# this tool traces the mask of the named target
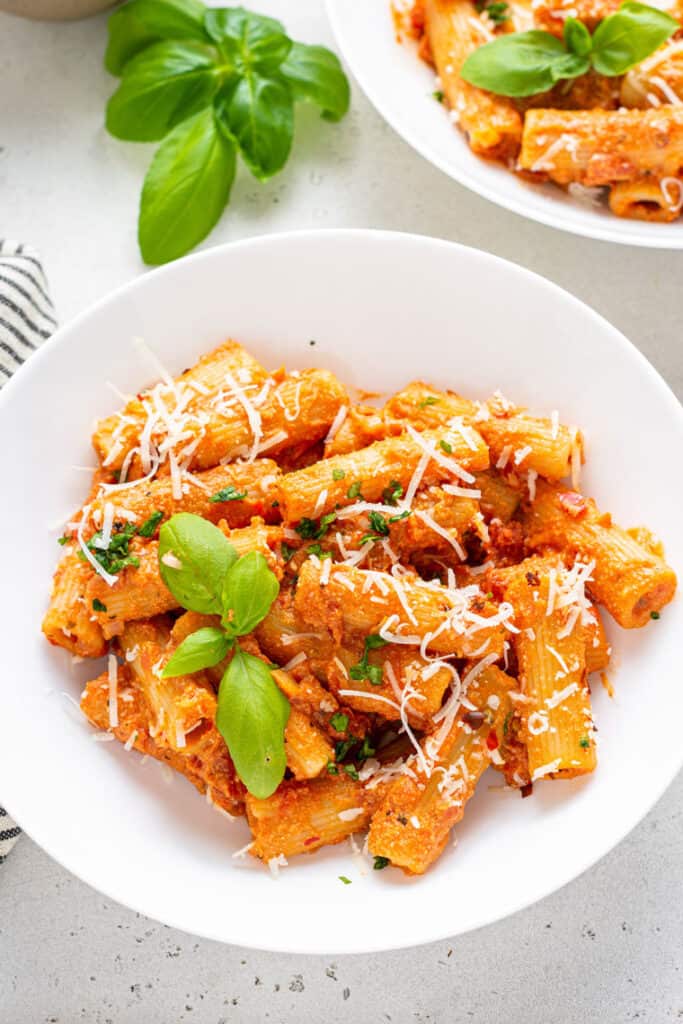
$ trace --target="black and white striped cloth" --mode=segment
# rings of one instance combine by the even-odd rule
[[[13,241],[0,240],[0,388],[55,329],[57,325],[53,304],[50,298],[46,279],[38,255],[29,247]],[[0,806],[0,864],[4,860],[20,834],[20,830],[4,809]]]

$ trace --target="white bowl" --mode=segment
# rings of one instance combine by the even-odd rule
[[[486,198],[512,211],[547,225],[588,237],[625,244],[666,249],[683,249],[683,219],[670,224],[650,223],[615,217],[606,206],[595,207],[573,198],[553,184],[539,185],[523,181],[500,164],[482,159],[472,153],[462,132],[451,123],[446,108],[433,99],[435,72],[419,59],[415,44],[408,41],[398,44],[389,0],[326,0],[328,13],[343,57],[368,98],[393,129],[425,158],[457,181]]]
[[[281,951],[349,953],[411,945],[459,933],[501,918],[567,883],[614,846],[651,807],[680,766],[683,690],[678,681],[683,615],[680,599],[645,631],[614,632],[616,698],[612,699],[598,686],[594,701],[600,741],[598,772],[584,781],[539,783],[531,800],[500,791],[500,775],[488,773],[457,832],[459,840],[424,877],[410,880],[391,870],[361,874],[346,845],[294,860],[275,882],[260,865],[234,861],[230,855],[248,842],[246,825],[218,816],[182,777],[168,784],[159,765],[112,743],[96,743],[62,691],[76,698],[93,665],[72,666],[66,653],[50,648],[39,632],[58,549],[59,526],[86,494],[88,476],[72,467],[93,464],[88,438],[93,419],[118,407],[106,380],[131,393],[151,380],[131,340],[141,335],[175,373],[229,335],[238,338],[269,366],[327,366],[349,384],[392,391],[417,376],[483,398],[497,388],[544,414],[557,407],[563,420],[583,426],[588,442],[587,490],[624,525],[646,522],[664,538],[672,565],[683,569],[683,477],[672,468],[672,455],[683,447],[683,411],[652,367],[616,330],[579,301],[541,278],[490,255],[441,241],[389,233],[336,231],[268,237],[216,248],[157,270],[123,287],[63,328],[23,367],[0,395],[1,479],[6,482],[0,521],[2,656],[0,683],[0,798],[31,836],[68,869],[112,898],[161,921],[214,939]]]

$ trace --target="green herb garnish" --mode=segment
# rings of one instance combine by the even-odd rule
[[[139,536],[146,538],[151,538],[154,534],[156,530],[163,518],[164,513],[161,511],[156,511],[138,528],[137,532]]]
[[[395,506],[403,495],[404,493],[404,488],[398,481],[392,480],[388,486],[383,490],[382,494],[384,503],[391,506]]]
[[[582,736],[579,741],[579,746],[585,749],[590,748],[590,741],[588,736]]]
[[[314,555],[321,559],[328,558],[332,558],[332,552],[327,550],[323,549],[319,542],[307,547],[307,553],[310,555]]]
[[[453,451],[453,446],[448,442],[442,439],[438,442],[443,451],[450,455]]]
[[[439,103],[443,103],[444,98],[445,98],[443,90],[435,90],[432,94],[432,98],[436,100]]]
[[[651,611],[650,616],[651,620],[656,620],[660,619],[660,612],[656,611]]]
[[[209,499],[211,503],[225,502],[230,501],[241,500],[247,497],[247,491],[238,491],[234,485],[229,485],[213,494]]]
[[[346,474],[343,469],[335,468],[332,473],[332,476],[335,481],[340,481],[345,478]]]
[[[327,772],[331,775],[338,775],[338,766],[333,761],[328,761],[326,767]]]
[[[330,725],[336,732],[344,732],[347,730],[349,723],[349,717],[347,714],[336,712],[330,717]]]
[[[427,407],[438,403],[439,399],[434,396],[427,396],[418,403],[418,408],[423,409]]]
[[[197,515],[181,513],[171,517],[161,528],[159,538],[159,569],[164,583],[181,606],[192,611],[220,616],[220,627],[205,627],[188,636],[176,649],[162,671],[162,678],[184,675],[217,665],[232,651],[232,657],[221,679],[217,700],[216,725],[226,743],[238,774],[251,794],[263,800],[275,791],[284,776],[286,764],[284,733],[290,710],[289,703],[277,686],[268,664],[239,647],[238,638],[253,631],[268,613],[279,591],[278,581],[260,552],[252,551],[240,558],[219,528]],[[179,566],[167,563],[171,554]]]
[[[379,634],[371,634],[366,637],[364,641],[364,649],[362,657],[359,662],[349,668],[349,673],[350,677],[355,680],[363,680],[367,679],[371,684],[377,686],[382,685],[383,674],[381,666],[373,665],[369,663],[368,657],[371,650],[379,649],[385,646],[389,642],[382,638]]]
[[[489,4],[486,0],[476,0],[475,6],[479,13],[485,13],[495,25],[500,25],[510,19],[509,4],[503,0],[495,0]]]
[[[328,531],[330,526],[336,518],[336,512],[331,512],[321,517],[319,521],[305,517],[301,519],[295,528],[296,532],[304,539],[309,539],[320,540]]]
[[[382,856],[378,855],[374,857],[373,868],[375,870],[381,870],[387,867],[390,863],[389,858]]]
[[[98,547],[98,542],[102,541],[102,530],[98,531],[86,542],[86,546],[96,560],[106,572],[115,575],[127,567],[139,567],[139,559],[129,553],[130,544],[137,532],[134,524],[129,524],[117,529],[118,524],[115,524],[107,548]],[[80,560],[87,560],[82,550],[77,553]]]
[[[102,602],[99,598],[94,598],[92,601],[92,607],[94,611],[103,612],[107,612],[107,608]]]
[[[348,877],[344,876],[338,876],[339,879],[343,884],[348,885],[352,884],[352,882]]]
[[[357,481],[352,483],[347,492],[347,498],[352,499],[362,497],[361,493],[362,481]]]
[[[603,20],[592,35],[584,24],[576,18],[568,17],[564,23],[563,40],[547,32],[535,29],[523,32],[505,34],[473,51],[466,59],[460,71],[461,77],[469,83],[497,94],[516,97],[533,95],[551,89],[558,81],[572,79],[587,73],[591,68],[603,75],[610,77],[622,75],[645,59],[681,27],[677,21],[661,10],[632,0],[628,0],[616,12]]]
[[[59,545],[63,546],[67,544],[71,541],[71,537],[67,535],[62,535],[64,536],[59,537],[57,541]]]
[[[295,553],[296,549],[292,547],[283,540],[281,543],[281,554],[283,559],[285,563],[289,561]]]
[[[283,168],[290,154],[294,130],[294,110],[297,100],[316,103],[326,121],[339,121],[347,112],[350,98],[349,83],[336,56],[328,48],[291,41],[280,21],[237,7],[208,8],[197,0],[131,0],[110,17],[105,67],[122,80],[107,104],[106,125],[111,136],[137,142],[161,141],[144,181],[137,234],[144,261],[153,265],[177,258],[198,244],[214,227],[229,201],[238,152],[257,180],[264,182]]]
[[[346,773],[351,778],[355,781],[359,781],[359,775],[357,770],[353,764],[344,764],[343,769]]]

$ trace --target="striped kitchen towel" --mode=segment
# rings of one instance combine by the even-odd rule
[[[55,329],[57,324],[44,273],[39,258],[34,250],[17,242],[0,240],[0,388],[12,374]]]
[[[13,241],[0,240],[0,389],[11,375],[54,330],[57,324],[53,305],[49,295],[47,283],[40,261],[35,251],[29,247]],[[0,806],[0,863],[4,860],[19,836],[20,830],[4,809]]]

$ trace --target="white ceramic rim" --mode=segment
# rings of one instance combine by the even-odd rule
[[[582,237],[636,247],[676,251],[683,248],[683,230],[674,229],[669,236],[663,233],[647,234],[642,230],[629,230],[629,225],[644,223],[620,218],[596,218],[587,223],[578,223],[564,213],[565,205],[558,202],[551,212],[536,208],[513,196],[504,195],[476,175],[449,163],[425,141],[416,139],[387,106],[381,94],[372,86],[353,48],[349,45],[338,15],[341,4],[350,0],[325,0],[327,14],[339,49],[345,62],[368,99],[379,113],[398,135],[424,158],[448,176],[477,194],[502,207],[529,220]],[[456,129],[446,122],[444,126],[446,131]],[[619,229],[612,226],[613,222],[619,223]],[[385,0],[388,8],[390,0]]]
[[[184,265],[220,259],[222,252],[287,244],[291,241],[312,241],[323,236],[329,240],[352,238],[389,241],[394,239],[414,245],[463,250],[484,266],[494,264],[503,265],[507,273],[533,280],[535,286],[583,310],[617,349],[625,348],[658,391],[662,401],[678,419],[683,434],[683,408],[670,388],[638,349],[602,316],[570,293],[540,275],[500,257],[451,241],[408,233],[368,229],[326,229],[297,231],[259,236],[211,248],[158,268],[117,288],[93,304],[55,332],[13,376],[0,393],[0,409],[19,384],[29,387],[29,376],[38,372],[47,352],[61,343],[62,337],[108,305],[117,303],[120,297],[146,287],[145,282],[152,277],[182,275]],[[247,942],[236,932],[230,936],[208,928],[191,932],[207,939],[254,949],[285,953],[338,955],[381,952],[412,947],[470,932],[505,919],[558,891],[580,876],[619,844],[652,809],[683,766],[683,744],[673,772],[648,791],[648,796],[626,820],[625,824],[585,856],[577,849],[571,873],[562,883],[545,885],[509,906],[500,914],[483,912],[480,919],[459,930],[455,918],[453,931],[429,926],[430,914],[412,922],[414,933],[410,938],[390,942],[369,942],[361,936],[358,944],[341,943],[323,948],[310,942]],[[58,864],[103,895],[147,917],[186,932],[185,922],[174,919],[172,900],[164,908],[150,907],[139,901],[130,901],[113,886],[102,885],[96,871],[72,868],[69,857],[58,854],[50,837],[43,834],[40,820],[22,821],[21,808],[13,807],[11,798],[1,797],[6,808],[26,833]]]

